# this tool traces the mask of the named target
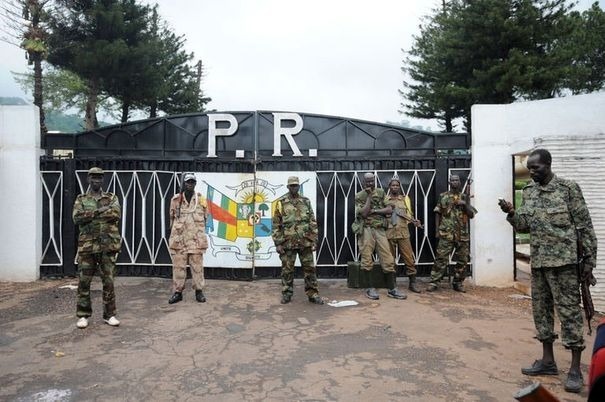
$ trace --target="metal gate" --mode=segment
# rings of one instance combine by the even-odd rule
[[[434,260],[435,240],[434,215],[432,211],[439,193],[447,190],[448,175],[455,171],[465,183],[470,173],[470,156],[461,144],[468,146],[468,137],[460,134],[437,134],[422,132],[376,123],[363,122],[328,116],[303,115],[306,148],[315,150],[316,156],[297,158],[292,155],[274,156],[273,144],[261,133],[273,130],[268,112],[242,112],[235,115],[245,136],[231,143],[232,137],[219,138],[217,152],[243,148],[244,158],[223,157],[207,158],[199,156],[210,148],[201,149],[200,133],[210,136],[199,119],[205,115],[170,117],[106,128],[92,132],[51,137],[46,145],[48,155],[41,158],[43,198],[43,252],[41,268],[42,276],[75,276],[76,230],[71,220],[72,208],[75,197],[86,190],[86,170],[92,166],[100,166],[106,170],[104,189],[116,193],[124,210],[121,225],[123,244],[118,260],[118,275],[171,277],[171,264],[167,246],[169,200],[180,188],[180,173],[184,171],[205,172],[227,172],[249,174],[252,179],[257,172],[278,171],[287,172],[308,171],[316,174],[317,214],[320,234],[316,257],[320,277],[346,277],[346,262],[359,259],[356,239],[349,229],[354,216],[354,196],[361,188],[361,180],[365,172],[375,172],[378,187],[386,188],[390,179],[395,173],[400,177],[403,189],[411,197],[415,214],[426,225],[424,230],[413,228],[411,232],[419,275],[427,276]],[[280,267],[254,267],[250,269],[206,267],[208,278],[251,279],[257,277],[279,277]],[[187,150],[173,137],[176,121],[181,128],[196,125],[197,137],[191,143],[193,149]],[[50,155],[56,149],[68,149],[72,158],[54,157]],[[394,133],[405,140],[395,145],[389,135]],[[328,133],[335,138],[327,143],[324,139]],[[381,146],[380,138],[390,138]],[[369,137],[373,145],[363,142]],[[342,132],[344,143],[337,138]],[[183,157],[188,152],[192,157]]]

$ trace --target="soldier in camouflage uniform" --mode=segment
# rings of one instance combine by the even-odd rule
[[[574,181],[558,178],[551,170],[552,157],[548,151],[541,149],[536,149],[528,157],[527,164],[533,183],[528,184],[523,190],[523,199],[521,207],[515,212],[511,203],[501,199],[500,206],[507,215],[507,220],[519,232],[530,233],[531,276],[533,317],[537,332],[536,338],[544,345],[542,359],[536,360],[532,366],[522,369],[522,373],[528,375],[558,375],[558,370],[554,358],[553,343],[557,336],[554,331],[554,313],[555,307],[561,323],[562,344],[571,351],[572,359],[564,390],[571,392],[580,392],[583,382],[580,366],[581,354],[584,348],[582,312],[580,306],[580,294],[577,267],[577,240],[579,235],[584,253],[584,271],[580,273],[582,280],[592,275],[592,270],[596,264],[597,248],[597,241],[588,209],[579,186]]]
[[[282,296],[281,303],[286,304],[291,301],[293,293],[294,266],[297,254],[300,260],[304,276],[305,292],[310,302],[317,304],[325,304],[319,295],[315,264],[313,255],[318,238],[318,228],[315,216],[309,199],[299,194],[300,185],[298,176],[290,176],[287,181],[288,193],[277,200],[272,222],[272,237],[282,263],[281,279],[282,285]]]
[[[203,254],[208,246],[207,236],[205,230],[207,215],[207,204],[201,193],[195,192],[196,180],[195,174],[186,172],[183,176],[183,191],[172,197],[170,205],[170,219],[171,231],[169,239],[169,246],[170,254],[173,264],[173,294],[169,300],[169,304],[173,304],[183,300],[182,293],[184,289],[187,275],[187,264],[190,265],[192,277],[192,287],[195,292],[196,301],[202,303],[207,301],[202,291],[205,285],[203,266]]]
[[[402,257],[406,268],[406,273],[409,279],[409,290],[415,293],[421,293],[420,289],[416,286],[416,277],[417,271],[415,265],[415,261],[410,238],[410,234],[408,226],[411,222],[416,227],[422,227],[421,221],[415,219],[411,207],[410,198],[401,194],[401,186],[399,178],[396,174],[389,183],[389,193],[385,199],[385,204],[390,205],[393,210],[386,233],[386,235],[389,240],[391,250],[391,254],[395,257],[397,248]]]
[[[461,182],[458,175],[450,175],[450,191],[441,193],[437,204],[434,210],[436,214],[436,222],[438,243],[435,260],[431,274],[431,282],[426,290],[432,292],[438,290],[438,285],[444,276],[448,267],[450,254],[455,250],[454,257],[457,263],[455,268],[452,286],[455,291],[465,292],[463,282],[465,278],[470,251],[469,220],[473,218],[477,211],[470,205],[468,197],[461,192]]]
[[[77,294],[77,328],[84,328],[88,327],[88,319],[92,314],[92,309],[90,295],[90,285],[95,272],[98,268],[102,280],[104,309],[103,314],[104,321],[111,326],[118,326],[121,322],[115,317],[116,313],[114,283],[115,263],[121,247],[121,237],[118,226],[121,210],[117,196],[113,193],[103,192],[101,188],[103,181],[104,172],[101,168],[93,167],[88,172],[89,192],[78,196],[73,206],[73,221],[79,227],[78,250],[77,254],[79,282]]]
[[[374,173],[366,173],[363,178],[364,189],[355,195],[355,208],[356,218],[363,221],[363,228],[359,238],[359,243],[361,258],[361,269],[367,275],[369,287],[366,291],[366,296],[373,300],[379,299],[379,295],[372,285],[369,273],[373,268],[373,253],[377,252],[384,275],[392,277],[393,288],[388,290],[387,295],[400,300],[408,298],[404,293],[399,291],[396,286],[396,274],[394,264],[394,258],[391,252],[389,242],[386,236],[387,218],[392,212],[391,206],[385,204],[385,193],[383,189],[376,189]]]

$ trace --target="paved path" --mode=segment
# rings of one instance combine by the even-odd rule
[[[512,394],[537,379],[564,401],[586,401],[586,389],[579,395],[565,393],[561,386],[570,356],[558,342],[555,349],[561,373],[558,377],[529,378],[520,374],[520,367],[532,362],[540,352],[540,345],[534,340],[529,300],[513,289],[469,288],[469,293],[461,294],[445,288],[435,294],[410,295],[405,302],[387,298],[384,289],[378,302],[367,300],[359,289],[347,289],[345,281],[320,281],[321,296],[337,300],[358,300],[360,306],[339,308],[311,305],[304,296],[301,282],[297,281],[293,303],[283,306],[279,304],[279,283],[275,281],[240,282],[208,281],[207,304],[195,303],[193,292],[187,291],[183,302],[169,306],[170,280],[143,278],[117,278],[117,302],[122,325],[118,328],[108,327],[101,320],[100,281],[96,277],[93,286],[94,314],[88,329],[76,329],[74,313],[75,290],[59,288],[74,280],[42,281],[31,284],[0,284],[0,400],[17,401],[144,401],[482,401],[513,401]]]

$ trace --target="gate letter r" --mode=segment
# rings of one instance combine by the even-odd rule
[[[300,133],[303,128],[303,122],[301,116],[295,113],[273,113],[274,119],[274,151],[272,156],[282,156],[281,151],[281,144],[280,137],[283,135],[293,151],[293,156],[303,156],[293,139],[293,135]],[[282,126],[282,120],[291,120],[295,122],[294,127],[287,128]]]

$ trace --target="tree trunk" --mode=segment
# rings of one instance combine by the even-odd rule
[[[92,130],[98,126],[98,120],[97,122],[96,112],[98,100],[98,91],[99,86],[98,79],[95,78],[88,81],[88,88],[87,101],[85,111],[85,130]]]
[[[157,102],[154,102],[150,107],[149,119],[150,118],[156,118],[157,116]]]
[[[129,111],[130,105],[130,101],[129,99],[125,99],[122,104],[122,112],[121,121],[122,123],[126,123],[128,120]]]
[[[445,132],[450,133],[453,131],[452,117],[448,114],[450,113],[446,113],[445,118]]]
[[[43,96],[42,73],[42,57],[40,53],[34,52],[30,52],[30,58],[33,62],[34,70],[34,82],[33,101],[34,105],[38,106],[39,110],[39,117],[41,136],[41,144],[45,143],[44,142],[44,137],[47,132],[47,128],[45,124],[45,116],[43,104]]]

